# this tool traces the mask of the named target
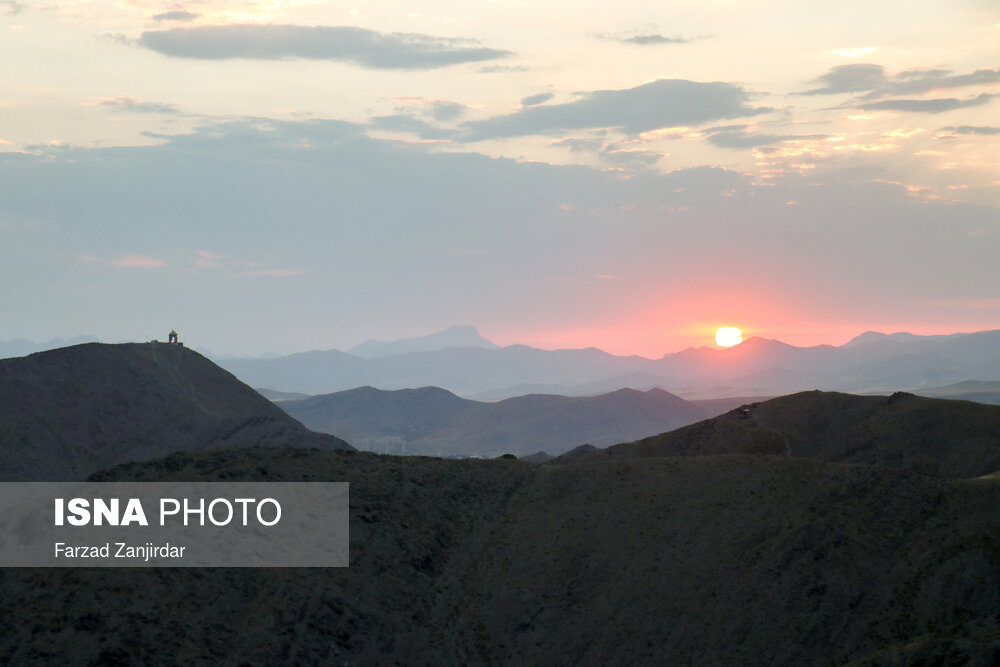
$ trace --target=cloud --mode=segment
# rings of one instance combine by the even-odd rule
[[[166,262],[154,258],[135,254],[126,254],[112,260],[112,264],[119,267],[149,269],[160,268],[164,266]]]
[[[114,111],[122,112],[145,113],[172,114],[179,113],[179,109],[176,105],[163,103],[139,101],[128,97],[119,97],[104,100],[99,103],[100,106]]]
[[[192,21],[203,15],[201,14],[177,10],[179,11],[171,11],[155,15],[152,17],[154,21],[174,21],[187,22]]]
[[[195,267],[204,269],[220,268],[222,265],[223,256],[212,252],[200,249],[194,251],[196,256],[195,263]]]
[[[340,27],[280,25],[230,25],[179,28],[141,33],[139,45],[172,57],[215,60],[238,58],[272,60],[295,58],[347,62],[374,69],[425,70],[457,64],[505,58],[512,52],[479,46],[475,40],[444,38],[404,33],[381,33],[357,27]]]
[[[458,134],[456,130],[440,126],[441,123],[447,124],[456,120],[466,113],[468,107],[459,103],[415,97],[395,98],[405,103],[396,107],[397,113],[394,114],[372,117],[367,124],[373,129],[394,132],[406,132],[415,134],[423,139],[434,140],[450,139]]]
[[[531,71],[531,68],[524,66],[490,65],[478,68],[476,71],[480,73],[518,73]]]
[[[450,121],[455,120],[464,115],[467,109],[465,105],[459,103],[443,101],[434,101],[429,104],[430,114],[435,120],[442,121]]]
[[[0,244],[0,275],[12,285],[30,275],[31,290],[13,290],[3,305],[9,318],[66,327],[65,312],[78,313],[72,324],[81,331],[93,320],[113,330],[133,326],[140,307],[155,315],[181,302],[189,320],[198,320],[203,344],[236,340],[240,330],[254,331],[254,339],[289,336],[291,349],[313,347],[330,332],[416,321],[421,327],[462,317],[547,324],[577,312],[612,318],[635,292],[635,283],[677,287],[656,292],[655,309],[680,312],[729,292],[738,300],[780,301],[780,307],[814,308],[859,321],[884,315],[921,317],[927,299],[990,297],[1000,245],[996,207],[930,201],[896,185],[872,182],[872,170],[818,170],[804,179],[790,174],[765,186],[734,170],[702,168],[669,173],[641,169],[624,179],[619,171],[493,158],[367,137],[363,126],[333,121],[243,121],[210,125],[148,145],[74,148],[46,155],[0,154],[0,220],[38,222],[38,228],[5,229],[5,244]],[[127,280],[113,280],[97,265],[64,261],[85,252],[106,260],[141,257],[164,266],[127,270]],[[560,276],[592,276],[597,273],[624,277],[604,292],[581,280],[579,290],[550,282]],[[197,261],[222,263],[218,278],[193,272]],[[117,308],[72,308],[97,295]],[[738,290],[719,278],[721,269],[741,277]],[[254,303],[254,308],[219,308],[231,303]],[[39,311],[40,298],[53,307]]]
[[[976,126],[962,125],[964,126],[951,126],[941,128],[941,131],[952,132],[957,134],[970,135],[1000,135],[1000,127]]]
[[[759,134],[748,131],[749,126],[725,126],[727,127],[711,128],[704,131],[707,135],[707,141],[713,145],[724,148],[735,149],[744,149],[777,144],[785,141],[806,140],[814,140],[826,138],[827,135],[785,135]]]
[[[744,117],[770,112],[772,108],[748,106],[750,95],[740,86],[721,82],[705,83],[676,79],[661,79],[629,89],[619,90],[605,90],[587,93],[576,101],[562,104],[529,107],[514,113],[465,124],[469,140],[511,137],[535,134],[547,134],[564,130],[595,128],[616,128],[631,134],[677,125],[694,125],[713,120]]]
[[[433,125],[418,117],[407,113],[372,117],[369,121],[369,125],[372,129],[393,132],[402,132],[415,134],[423,139],[436,140],[449,139],[455,137],[458,133],[454,130],[443,128]]]
[[[648,167],[657,163],[664,155],[654,152],[623,148],[616,145],[610,145],[599,152],[600,158],[611,164],[623,167]]]
[[[813,81],[824,84],[822,87],[801,92],[800,95],[822,95],[871,91],[878,88],[884,84],[886,80],[884,67],[874,64],[852,64],[833,67],[830,71]]]
[[[951,71],[938,69],[924,70],[907,70],[892,76],[887,76],[884,67],[874,64],[851,64],[834,67],[814,81],[823,84],[821,87],[801,92],[802,95],[823,95],[847,93],[866,93],[861,97],[868,100],[899,95],[910,95],[969,86],[1000,83],[1000,69],[980,69],[969,74],[955,75]]]
[[[640,34],[632,33],[620,33],[618,34],[598,34],[596,36],[602,39],[613,41],[625,44],[630,44],[644,46],[670,44],[682,44],[691,43],[691,39],[679,37],[680,36],[669,37],[654,33],[644,33]]]
[[[980,69],[969,74],[959,75],[953,75],[946,70],[917,70],[905,71],[895,76],[880,89],[872,92],[879,95],[893,95],[918,94],[938,90],[943,90],[969,86],[1000,83],[1000,69]]]
[[[603,146],[605,142],[596,140],[592,140],[573,138],[567,138],[554,142],[552,145],[566,148],[574,152],[580,152],[597,151]]]
[[[982,105],[990,101],[995,95],[985,93],[972,98],[962,100],[954,98],[945,98],[924,100],[914,99],[906,99],[886,100],[858,105],[862,110],[887,110],[926,113],[940,113],[954,110]]]
[[[541,93],[521,98],[521,104],[525,106],[534,106],[549,101],[554,97],[554,93]]]
[[[11,16],[19,14],[28,6],[23,3],[13,0],[0,0],[0,15],[4,15]]]
[[[110,44],[116,44],[131,45],[136,43],[136,41],[122,33],[105,32],[98,37],[99,40]]]

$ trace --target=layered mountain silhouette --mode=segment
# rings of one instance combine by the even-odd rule
[[[810,458],[831,462],[856,463],[903,468],[929,476],[960,478],[972,478],[1000,471],[1000,406],[964,401],[927,398],[901,392],[888,396],[860,396],[831,392],[810,391],[743,406],[723,415],[669,432],[592,453],[594,459],[713,455],[738,453]]]
[[[283,400],[277,404],[312,430],[340,435],[359,448],[371,451],[442,456],[497,456],[506,452],[520,457],[540,450],[557,455],[581,443],[606,446],[689,424],[722,411],[718,405],[708,406],[692,403],[659,389],[643,392],[627,389],[593,397],[572,397],[552,395],[527,395],[493,403],[468,400],[440,388],[431,387],[390,391],[363,387],[299,400]]]
[[[336,350],[308,352],[270,359],[225,359],[219,363],[252,386],[287,392],[325,394],[367,385],[390,390],[434,385],[471,399],[496,400],[532,393],[591,395],[628,387],[638,389],[659,387],[687,398],[780,395],[813,388],[858,393],[891,393],[898,390],[917,391],[971,380],[990,381],[1000,377],[1000,330],[945,336],[922,336],[868,332],[841,346],[798,347],[756,337],[730,349],[692,348],[656,359],[615,356],[594,348],[574,350],[542,350],[520,345],[491,349],[478,345],[384,354],[370,359]]]
[[[467,347],[489,349],[497,349],[499,346],[481,336],[476,328],[470,325],[456,325],[439,332],[420,337],[401,339],[387,342],[372,340],[368,340],[348,351],[353,355],[366,358],[404,354],[412,352],[427,352],[459,347]]]
[[[160,457],[179,450],[196,450],[217,447],[294,446],[336,449],[350,446],[332,435],[313,433],[231,375],[197,353],[180,345],[159,343],[110,345],[90,343],[41,352],[25,357],[0,360],[0,480],[80,480],[98,470],[117,463]]]
[[[636,664],[816,665],[995,664],[1000,652],[1000,418],[1000,407],[910,395],[868,396],[809,391],[752,404],[645,441],[600,450],[585,444],[550,463],[387,456],[352,450],[332,436],[314,434],[195,352],[174,344],[98,345],[93,343],[0,362],[0,448],[6,479],[77,479],[93,467],[131,461],[93,474],[93,481],[347,481],[350,485],[350,568],[6,569],[0,577],[0,663],[183,664]],[[428,428],[466,400],[439,389],[381,393],[368,387],[346,395],[366,407],[373,397],[399,409],[393,428]],[[544,397],[584,421],[598,407],[564,397]],[[612,394],[622,402],[664,399],[665,392]],[[515,420],[515,400],[504,418]]]
[[[904,469],[761,455],[580,459],[566,465],[535,465],[508,459],[464,461],[294,449],[249,448],[198,452],[118,467],[93,477],[100,481],[219,480],[350,481],[350,567],[289,569],[7,570],[0,579],[0,661],[15,665],[74,660],[83,664],[225,663],[230,664],[504,664],[537,665],[615,664],[866,665],[959,664],[990,665],[1000,653],[1000,477],[958,480],[925,477]]]

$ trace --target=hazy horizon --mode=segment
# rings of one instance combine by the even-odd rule
[[[179,340],[186,345],[209,356],[221,357],[252,358],[286,356],[307,352],[335,350],[348,353],[363,343],[390,343],[414,340],[440,333],[452,327],[447,327],[439,331],[427,332],[410,337],[359,340],[343,347],[327,346],[279,351],[265,350],[240,354],[231,352],[224,348],[216,349],[180,335]],[[656,355],[631,352],[620,352],[595,345],[581,345],[573,347],[547,347],[543,345],[535,345],[521,341],[500,342],[473,325],[451,325],[473,327],[485,339],[501,348],[520,345],[548,351],[595,348],[615,356],[636,356],[652,359],[657,359],[693,348],[726,349],[718,346],[708,337],[703,341],[681,348],[666,350]],[[807,344],[798,344],[779,337],[771,338],[744,331],[743,344],[754,338],[777,341],[795,347],[804,348],[828,345],[839,347],[866,333],[874,333],[889,336],[903,334],[918,336],[938,336],[965,335],[990,331],[995,329],[984,329],[973,331],[955,331],[945,330],[929,332],[899,331],[882,331],[867,329],[848,336],[842,340],[826,341]],[[77,344],[84,341],[111,344],[157,342],[167,342],[167,334],[145,336],[140,339],[122,339],[108,340],[89,334],[58,336],[45,340],[33,340],[22,337],[0,341],[0,345],[6,343],[23,342],[44,348],[52,343],[57,346]]]

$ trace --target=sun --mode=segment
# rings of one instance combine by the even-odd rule
[[[715,337],[716,345],[725,348],[732,347],[741,343],[742,341],[742,335],[740,329],[733,327],[722,327],[717,330]]]

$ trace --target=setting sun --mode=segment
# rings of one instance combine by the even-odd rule
[[[742,342],[742,336],[741,332],[738,328],[730,327],[722,327],[717,330],[715,338],[716,345],[720,347],[732,347]]]

